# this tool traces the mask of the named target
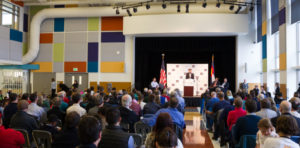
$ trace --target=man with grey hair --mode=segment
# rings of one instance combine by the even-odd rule
[[[179,102],[179,104],[181,108],[181,112],[183,112],[185,107],[185,102],[184,97],[183,99],[180,91],[177,87],[174,91],[175,91],[175,95]]]
[[[129,95],[127,94],[123,96],[122,97],[121,101],[122,105],[119,109],[121,114],[121,119],[122,117],[121,123],[129,124],[129,131],[132,133],[134,133],[134,125],[138,120],[139,122],[139,118],[138,116],[135,112],[130,109],[130,107],[132,103],[132,97]]]
[[[292,109],[291,103],[287,101],[282,101],[280,105],[279,112],[280,110],[281,115],[273,118],[272,117],[271,121],[274,127],[276,127],[276,124],[277,120],[279,117],[284,115],[291,116],[296,120],[298,127],[300,127],[300,118],[299,118],[292,116],[291,111],[291,107]],[[298,137],[300,134],[299,130],[297,133]]]

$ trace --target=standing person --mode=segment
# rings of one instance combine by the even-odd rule
[[[152,89],[156,89],[160,86],[159,85],[157,82],[155,77],[154,77],[151,83],[151,87]]]
[[[54,98],[55,97],[56,89],[56,83],[54,78],[52,78],[51,87],[51,98]]]
[[[276,87],[275,92],[275,96],[279,94],[280,92],[280,86],[278,82],[275,83],[275,89]]]
[[[247,84],[246,80],[245,78],[243,83],[241,83],[240,88],[242,90],[246,90],[247,93],[248,91],[248,82]]]
[[[9,99],[9,104],[5,107],[4,111],[4,115],[3,124],[4,125],[6,129],[7,128],[9,127],[12,116],[16,113],[18,109],[17,106],[18,101],[17,94],[13,93],[11,93]]]
[[[73,89],[76,89],[74,90],[78,89],[78,87],[79,85],[77,80],[76,79],[72,85]]]
[[[194,73],[192,73],[192,69],[190,67],[188,70],[188,73],[186,73],[186,79],[194,79]]]

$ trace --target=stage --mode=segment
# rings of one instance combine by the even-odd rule
[[[199,96],[194,96],[196,97],[190,96],[185,96],[187,97],[183,97],[185,101],[186,107],[200,107],[201,101],[201,97]]]

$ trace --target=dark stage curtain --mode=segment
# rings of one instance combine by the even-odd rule
[[[165,52],[165,63],[207,63],[209,64],[209,68],[208,72],[210,77],[210,68],[212,53],[215,57],[215,75],[220,78],[222,83],[224,77],[227,77],[229,81],[231,90],[235,90],[235,57],[236,37],[137,37],[135,41],[135,86],[138,90],[142,90],[144,87],[148,87],[153,77],[155,77],[159,80],[160,69],[161,63],[161,54]]]

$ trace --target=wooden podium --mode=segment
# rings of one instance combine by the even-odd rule
[[[193,96],[194,88],[193,86],[184,86],[184,96]]]
[[[195,83],[193,79],[186,79],[184,82],[184,96],[194,96],[194,83]]]

